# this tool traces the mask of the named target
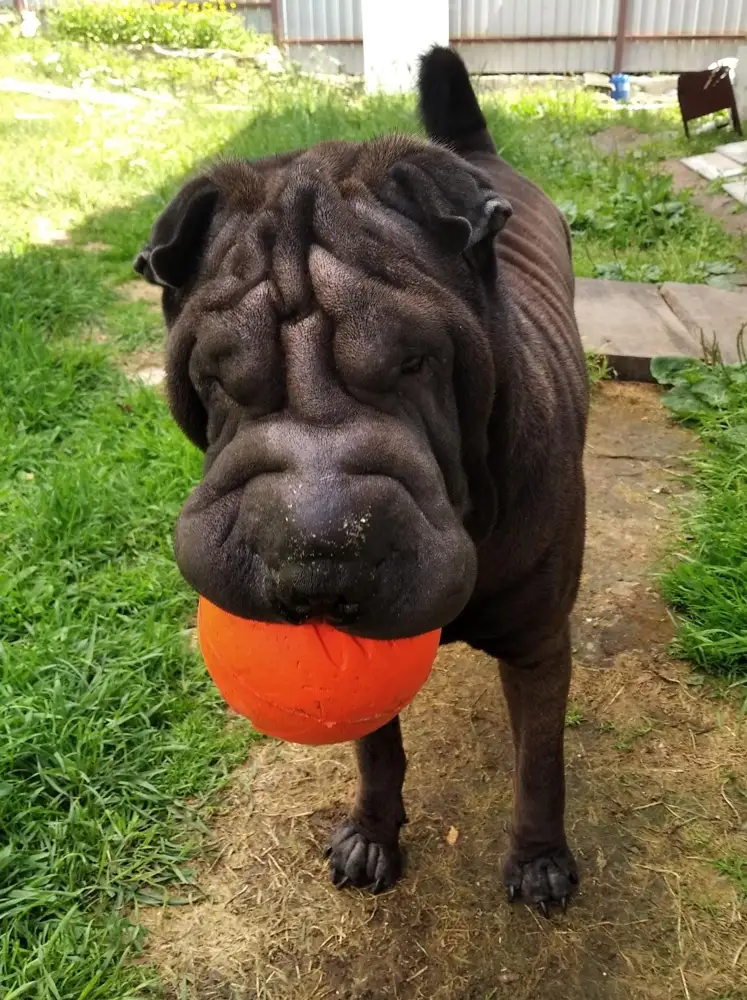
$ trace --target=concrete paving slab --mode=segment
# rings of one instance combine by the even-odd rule
[[[747,141],[737,141],[718,146],[715,151],[720,153],[730,158],[743,165],[747,165]]]
[[[717,346],[722,360],[727,363],[739,362],[738,338],[743,326],[747,334],[747,290],[731,291],[704,285],[692,285],[680,283],[665,283],[661,288],[662,297],[698,345]],[[704,354],[701,346],[699,354]]]
[[[740,180],[724,183],[723,187],[726,192],[742,204],[747,206],[747,179],[740,179]]]
[[[635,381],[651,381],[650,360],[659,355],[682,355],[699,358],[701,352],[699,342],[671,310],[655,285],[607,280],[578,278],[576,284],[576,313],[582,340],[586,349],[596,351],[606,356],[620,379]]]
[[[713,152],[684,158],[680,161],[690,169],[710,181],[720,179],[734,177],[744,172],[744,165],[721,153]]]
[[[585,72],[583,75],[583,87],[589,89],[599,89],[608,93],[611,88],[611,82],[608,74],[596,72]]]

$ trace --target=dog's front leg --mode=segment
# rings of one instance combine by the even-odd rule
[[[371,885],[376,893],[392,887],[401,875],[402,862],[399,844],[400,828],[406,821],[402,792],[406,769],[406,759],[402,741],[399,717],[355,744],[359,775],[355,803],[349,818],[333,831],[327,850],[333,883],[340,888],[349,885],[361,887]]]
[[[510,900],[519,897],[538,906],[546,916],[552,902],[565,906],[578,882],[576,862],[567,844],[564,825],[565,793],[563,744],[567,701],[571,672],[571,650],[567,627],[557,644],[535,657],[501,663],[501,677],[510,715],[515,748],[514,803],[509,849],[503,865],[503,876]]]

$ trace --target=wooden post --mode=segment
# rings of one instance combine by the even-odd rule
[[[362,14],[364,69],[366,89],[370,91],[381,90],[392,92],[406,91],[415,86],[419,57],[434,44],[449,45],[449,0],[362,0],[361,10]]]
[[[617,31],[615,41],[615,49],[614,56],[613,73],[619,73],[623,71],[626,37],[628,22],[628,12],[629,0],[618,0],[618,12]]]
[[[283,30],[281,6],[281,0],[271,0],[271,22],[273,39],[276,46],[281,45],[283,34]]]
[[[738,63],[736,69],[735,89],[738,112],[742,120],[747,124],[747,45],[742,45],[737,49]]]

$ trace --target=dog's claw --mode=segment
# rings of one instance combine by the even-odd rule
[[[370,887],[374,893],[380,893],[393,887],[401,874],[402,864],[401,856],[397,844],[385,845],[368,838],[351,820],[338,827],[333,833],[326,856],[329,860],[333,885],[339,889],[349,886],[360,888]]]
[[[565,909],[578,882],[578,876],[575,860],[566,845],[526,861],[520,854],[518,858],[509,854],[503,862],[503,878],[509,901],[520,898],[529,905],[536,907],[543,916],[548,917],[555,903]]]
[[[323,853],[323,857],[326,859],[330,859],[333,850],[332,846],[328,844],[324,849]]]

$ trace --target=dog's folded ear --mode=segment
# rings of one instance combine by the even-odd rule
[[[148,281],[166,288],[180,289],[195,275],[208,231],[218,203],[219,191],[209,178],[199,177],[187,183],[174,198],[154,224],[149,241],[135,259],[134,269]]]
[[[393,165],[378,193],[389,206],[420,225],[433,236],[446,253],[459,254],[473,248],[487,238],[491,239],[501,230],[512,213],[511,205],[493,190],[488,179],[478,170],[447,151],[427,149]]]

